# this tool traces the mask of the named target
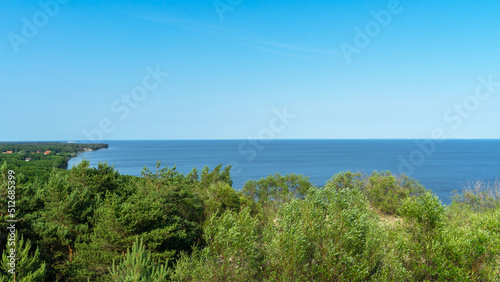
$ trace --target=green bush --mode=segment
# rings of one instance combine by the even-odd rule
[[[204,238],[208,246],[201,250],[195,250],[191,256],[185,253],[178,261],[176,267],[171,276],[172,280],[177,281],[247,281],[256,280],[260,269],[261,259],[258,241],[258,220],[252,217],[249,209],[245,208],[239,213],[228,210],[220,216],[214,214],[208,221],[204,231]]]
[[[151,252],[146,250],[142,240],[137,239],[131,249],[128,249],[125,257],[117,266],[113,260],[113,267],[109,269],[110,275],[112,280],[118,282],[154,282],[165,281],[168,274],[166,266],[153,261],[151,258]]]
[[[308,178],[301,175],[293,174],[286,175],[284,176],[277,173],[256,181],[251,180],[246,183],[242,189],[242,193],[257,203],[265,220],[273,220],[280,207],[294,199],[304,199],[312,185]]]
[[[470,183],[468,187],[463,190],[461,194],[459,194],[454,190],[453,203],[461,206],[464,208],[469,208],[475,211],[486,211],[500,207],[500,182],[496,181],[493,185],[486,184],[483,182],[479,181],[474,183]]]
[[[405,199],[409,197],[417,197],[423,194],[426,190],[417,181],[406,176],[395,177],[389,172],[374,172],[365,182],[364,188],[365,194],[372,205],[383,213],[391,215],[395,215]]]
[[[275,223],[270,224],[264,235],[266,256],[265,277],[271,281],[315,280],[322,281],[358,281],[370,279],[379,268],[382,260],[381,231],[365,200],[361,191],[350,189],[337,190],[331,187],[323,189],[311,189],[305,200],[295,200],[281,208]]]
[[[454,201],[448,208],[446,225],[442,233],[446,254],[457,268],[461,268],[463,277],[467,277],[471,280],[500,281],[500,208],[493,209],[493,208],[488,209],[484,206],[478,209],[477,201],[473,206],[466,202],[458,202]]]
[[[387,172],[369,174],[347,172],[339,173],[330,179],[323,188],[315,188],[305,176],[292,174],[284,176],[277,174],[255,181],[249,181],[241,192],[233,190],[229,167],[218,166],[211,171],[207,168],[184,175],[173,168],[160,168],[159,161],[154,173],[145,167],[142,177],[122,176],[112,167],[103,162],[93,169],[87,160],[69,170],[63,170],[64,160],[83,147],[54,144],[16,144],[10,149],[23,152],[0,156],[0,208],[3,212],[0,224],[0,245],[6,245],[8,169],[16,169],[16,229],[21,236],[17,243],[17,281],[163,281],[170,278],[176,281],[428,281],[500,281],[500,184],[489,185],[475,183],[456,196],[451,205],[445,207],[433,193],[428,192],[415,180],[405,176],[394,176]],[[34,147],[51,145],[59,155],[30,154]],[[12,281],[14,277],[7,275],[5,255],[0,272],[0,281]],[[24,160],[26,153],[34,160],[28,162]]]
[[[456,207],[446,209],[441,203],[438,198],[430,193],[426,193],[418,198],[408,198],[404,203],[400,211],[405,220],[406,237],[401,237],[397,247],[401,253],[403,265],[411,274],[413,278],[420,281],[424,280],[437,281],[490,281],[500,279],[498,263],[500,252],[500,212],[492,210],[486,213],[476,214],[465,211],[457,211]]]
[[[358,172],[354,173],[349,171],[344,171],[346,172],[341,172],[336,174],[330,179],[327,182],[325,186],[328,187],[334,187],[340,190],[348,188],[351,189],[358,189],[363,190],[364,183],[364,177],[365,177],[362,173]]]
[[[393,176],[390,172],[374,172],[369,176],[359,173],[353,173],[348,171],[337,174],[327,182],[326,187],[334,187],[337,189],[351,188],[361,190],[368,200],[370,205],[384,214],[393,215],[397,215],[398,211],[402,204],[404,199],[411,197],[417,197],[421,195],[425,192],[425,188],[419,184],[416,180],[404,175],[397,177]]]

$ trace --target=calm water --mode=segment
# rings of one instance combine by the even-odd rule
[[[451,191],[462,188],[469,182],[479,180],[492,182],[500,178],[500,140],[448,140],[438,144],[431,140],[424,141],[412,140],[274,140],[265,144],[260,141],[224,140],[210,141],[104,141],[109,145],[109,149],[83,153],[69,162],[70,167],[84,159],[88,159],[94,167],[101,161],[106,161],[114,166],[120,173],[139,176],[143,167],[148,166],[152,171],[156,166],[156,160],[162,161],[162,167],[166,165],[170,167],[176,165],[179,172],[188,173],[195,167],[200,171],[205,165],[213,168],[219,164],[232,165],[232,177],[235,189],[240,189],[249,178],[256,180],[276,172],[283,174],[294,173],[306,175],[316,185],[321,186],[336,173],[347,170],[370,173],[375,170],[380,171],[390,171],[397,174],[405,173],[418,180],[426,187],[434,191],[444,203],[450,203]],[[426,146],[419,146],[417,142],[424,142]]]

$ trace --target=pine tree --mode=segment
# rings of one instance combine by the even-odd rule
[[[20,239],[16,232],[15,248],[16,252],[15,253],[15,274],[8,273],[11,268],[8,264],[10,263],[10,258],[8,258],[8,251],[14,246],[7,246],[7,250],[3,251],[2,255],[0,281],[35,282],[40,281],[44,281],[46,272],[46,264],[40,258],[38,246],[33,254],[30,254],[31,246],[30,240],[25,241],[22,235]]]
[[[166,267],[166,265],[156,265],[151,258],[151,252],[146,250],[141,237],[140,242],[137,236],[136,241],[131,250],[128,248],[126,256],[117,267],[113,261],[112,269],[109,269],[113,281],[128,282],[140,282],[164,281],[168,274]]]
[[[2,183],[6,183],[5,182],[7,175],[7,161],[3,161],[5,162],[0,166],[0,171],[2,175],[2,181],[3,179]]]

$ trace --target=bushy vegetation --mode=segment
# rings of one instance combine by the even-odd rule
[[[74,143],[52,142],[25,142],[21,143],[7,142],[0,142],[0,152],[11,151],[14,153],[18,153],[22,154],[27,153],[40,151],[41,152],[50,151],[56,153],[69,153],[82,152],[86,150],[97,150],[105,148],[109,148],[107,144],[97,143]]]
[[[17,143],[8,142],[4,143],[0,143],[0,165],[5,163],[8,170],[16,170],[17,173],[21,173],[25,176],[31,179],[38,177],[47,180],[50,173],[53,168],[67,169],[68,162],[72,157],[76,157],[77,153],[90,150],[96,150],[108,148],[108,144],[100,144],[52,143],[48,142],[40,143]],[[48,150],[51,153],[45,154]]]
[[[324,187],[315,187],[305,176],[275,174],[262,179],[247,182],[241,191],[233,190],[229,167],[204,168],[200,173],[195,169],[187,174],[178,173],[175,168],[162,167],[159,162],[154,172],[145,168],[141,177],[123,176],[105,162],[92,169],[86,161],[68,170],[51,167],[46,177],[23,175],[21,167],[16,167],[16,205],[20,208],[16,214],[17,244],[16,281],[309,281],[500,281],[500,200],[497,184],[488,187],[476,185],[456,195],[451,205],[444,206],[438,198],[413,179],[384,172],[375,172],[370,175],[343,171],[332,177]],[[7,171],[13,167],[8,162],[1,167],[0,214],[0,245],[7,246]],[[8,270],[7,251],[4,251],[0,271],[0,281],[14,281]]]
[[[393,176],[390,172],[374,172],[370,176],[360,173],[353,173],[348,171],[336,175],[327,182],[326,187],[334,187],[337,189],[342,189],[346,188],[360,190],[366,198],[376,210],[384,214],[391,215],[397,215],[403,201],[404,200],[411,197],[418,197],[425,192],[425,188],[419,184],[416,180],[404,175],[397,177]]]

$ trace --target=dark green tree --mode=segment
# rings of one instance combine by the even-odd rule
[[[22,235],[19,239],[17,232],[16,234],[15,245],[7,245],[2,254],[2,258],[0,276],[0,281],[34,282],[41,281],[45,281],[46,273],[46,266],[45,262],[41,260],[38,246],[33,253],[31,249],[31,243],[29,239],[25,241]],[[9,265],[12,261],[11,260],[9,250],[15,247],[15,269],[12,273],[8,271],[13,268]]]

